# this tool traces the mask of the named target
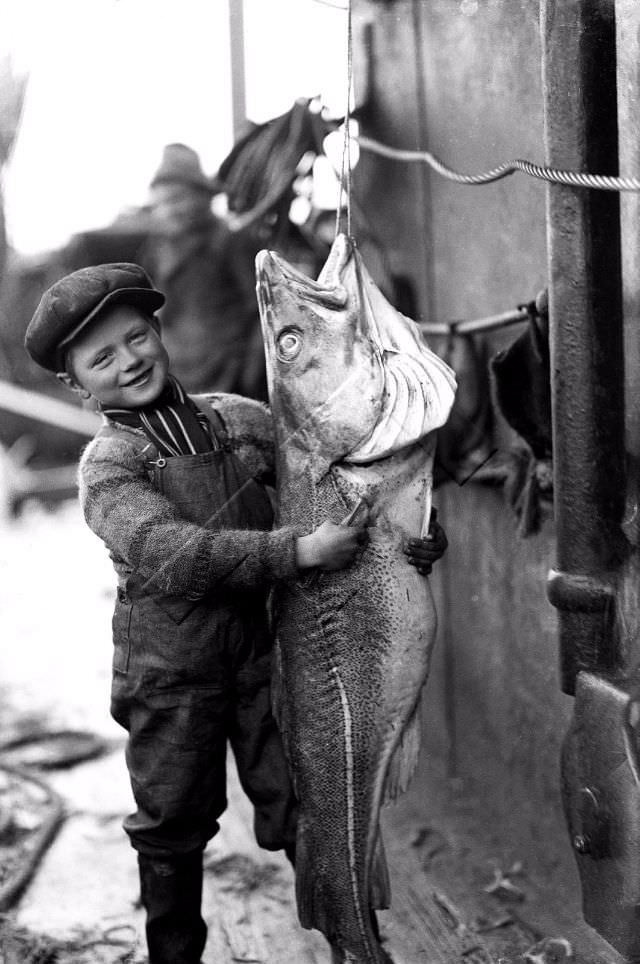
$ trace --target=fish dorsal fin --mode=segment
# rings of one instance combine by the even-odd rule
[[[398,312],[386,299],[371,278],[358,252],[354,250],[358,291],[361,309],[366,318],[366,329],[380,357],[384,375],[383,402],[379,417],[370,435],[345,457],[348,462],[363,464],[383,458],[415,442],[446,423],[454,399],[456,384],[454,373],[424,342],[415,322]]]

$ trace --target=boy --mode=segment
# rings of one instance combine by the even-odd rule
[[[27,329],[25,345],[32,358],[80,395],[96,399],[105,422],[83,454],[79,471],[80,499],[88,525],[107,545],[119,579],[112,627],[114,646],[111,714],[128,732],[126,758],[137,809],[123,823],[138,856],[150,964],[199,964],[207,932],[201,916],[202,852],[226,806],[225,769],[227,739],[233,750],[242,786],[253,804],[256,840],[265,849],[282,849],[294,860],[296,810],[279,737],[270,712],[269,678],[271,642],[266,621],[265,591],[275,580],[292,578],[306,568],[337,569],[349,564],[367,535],[363,526],[339,526],[327,521],[308,535],[286,528],[272,530],[272,506],[266,486],[273,481],[274,453],[268,408],[235,395],[189,396],[169,373],[169,361],[154,314],[165,301],[141,267],[131,264],[110,264],[80,269],[47,289]],[[436,526],[431,540],[417,540],[407,550],[410,562],[426,573],[447,546],[443,531]]]

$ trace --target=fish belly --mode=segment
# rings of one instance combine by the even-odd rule
[[[277,602],[277,712],[300,806],[296,867],[298,910],[302,926],[321,930],[332,944],[359,964],[380,964],[387,959],[371,928],[370,909],[389,905],[389,887],[379,828],[380,808],[386,796],[395,791],[388,786],[391,772],[395,782],[405,783],[413,761],[401,759],[404,752],[415,758],[418,743],[406,740],[408,729],[415,720],[420,693],[427,676],[436,625],[435,608],[427,579],[418,575],[402,553],[403,532],[386,524],[384,512],[370,531],[370,542],[350,568],[279,588]],[[345,509],[362,489],[361,479],[336,475],[306,503],[319,518],[344,519]],[[397,513],[405,498],[409,532],[416,535],[423,506],[409,484],[392,499]]]

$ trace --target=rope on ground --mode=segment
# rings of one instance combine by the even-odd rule
[[[62,799],[49,784],[24,768],[0,764],[0,771],[35,785],[45,792],[45,799],[49,812],[31,838],[29,844],[29,851],[22,865],[0,887],[0,912],[9,909],[15,902],[30,880],[42,856],[53,840],[64,818],[64,804]]]
[[[472,186],[478,186],[497,181],[518,171],[549,182],[575,187],[624,192],[640,191],[640,178],[614,176],[577,172],[540,165],[525,159],[516,159],[502,163],[486,172],[474,174],[461,173],[450,168],[430,152],[406,150],[391,147],[376,140],[360,135],[357,139],[361,149],[396,161],[426,163],[437,173],[451,181]]]
[[[79,763],[94,759],[106,753],[109,748],[107,741],[88,731],[69,729],[52,730],[36,728],[18,736],[0,741],[0,766],[15,765],[22,767],[33,766],[42,769],[62,769],[72,767]]]
[[[80,962],[87,964],[98,959],[93,951],[100,948],[116,948],[121,950],[115,956],[108,954],[112,964],[134,964],[142,961],[144,957],[140,948],[136,928],[130,924],[116,924],[101,931],[88,931],[84,929],[78,929],[75,935],[68,937],[56,937],[18,926],[6,915],[0,913],[0,947],[7,952],[7,961],[19,961],[25,964],[46,964]]]

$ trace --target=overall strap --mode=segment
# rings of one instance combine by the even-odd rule
[[[205,405],[199,406],[201,410],[210,422],[213,433],[222,448],[227,451],[231,451],[231,441],[224,421],[218,410],[208,403]]]

